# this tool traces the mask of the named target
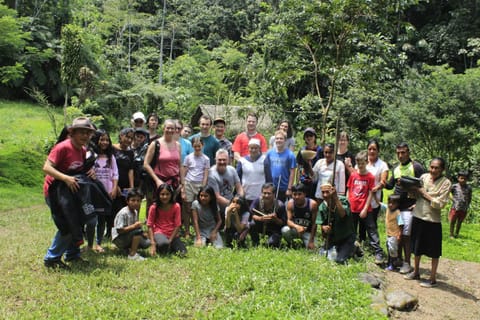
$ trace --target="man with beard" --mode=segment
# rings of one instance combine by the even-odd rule
[[[228,165],[229,156],[227,150],[223,149],[219,149],[216,153],[215,157],[216,163],[209,169],[208,185],[212,187],[214,190],[217,202],[220,209],[221,215],[223,221],[222,226],[223,227],[225,217],[224,213],[226,208],[230,203],[231,199],[233,199],[234,195],[244,196],[244,192],[238,175],[236,171],[232,166]]]

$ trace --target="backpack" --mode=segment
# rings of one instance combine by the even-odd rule
[[[153,169],[156,165],[157,160],[159,155],[160,148],[160,144],[158,140],[155,140],[155,148],[153,157],[150,163],[150,165],[152,168]],[[151,181],[151,178],[148,172],[142,167],[141,175],[142,179],[146,180],[150,179]]]

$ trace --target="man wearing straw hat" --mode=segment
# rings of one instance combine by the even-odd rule
[[[86,157],[86,146],[95,130],[89,119],[85,117],[80,117],[73,120],[72,125],[68,128],[69,136],[68,138],[58,143],[53,147],[44,164],[43,169],[46,175],[43,189],[47,205],[51,206],[49,194],[51,186],[55,180],[63,182],[73,194],[78,192],[80,188],[77,178],[73,175],[84,172],[84,164]],[[80,248],[81,243],[74,243],[73,239],[72,232],[61,231],[59,226],[65,219],[63,215],[56,215],[52,210],[52,217],[58,229],[44,258],[44,265],[48,268],[56,269],[57,268],[66,269],[70,268],[62,260],[63,255],[65,255],[65,261],[71,261],[80,260]],[[94,177],[94,171],[90,170],[88,175]]]

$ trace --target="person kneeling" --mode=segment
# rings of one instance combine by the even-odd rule
[[[179,239],[179,231],[181,227],[181,209],[179,204],[175,202],[174,192],[172,186],[165,184],[161,184],[156,191],[156,202],[150,207],[148,216],[147,225],[149,229],[149,236],[151,243],[150,252],[153,257],[158,251],[162,253],[176,253],[183,257],[187,252],[186,245]]]
[[[332,260],[338,263],[345,263],[351,257],[355,251],[355,240],[356,236],[352,218],[348,201],[344,196],[338,196],[335,187],[327,183],[321,186],[323,201],[319,206],[316,224],[320,225],[323,237],[325,238],[325,248],[327,251],[327,257]],[[330,254],[335,251],[337,254]]]
[[[129,250],[128,259],[132,260],[141,261],[146,259],[137,253],[137,248],[146,249],[150,246],[150,242],[142,230],[142,222],[138,221],[138,212],[143,196],[137,189],[131,189],[127,195],[127,206],[121,209],[116,216],[114,221],[114,225],[112,229],[112,242],[120,249],[125,250]]]
[[[281,229],[282,235],[287,242],[289,246],[292,246],[293,240],[297,238],[302,239],[304,245],[307,249],[314,250],[316,246],[315,239],[317,226],[315,224],[318,206],[316,201],[307,197],[307,187],[302,183],[292,186],[292,199],[288,200],[286,205],[287,219],[287,225]]]
[[[261,189],[261,196],[252,202],[250,209],[251,214],[250,229],[250,233],[253,245],[258,247],[260,240],[260,234],[268,237],[267,242],[267,246],[276,248],[280,247],[281,241],[281,229],[286,223],[286,213],[284,204],[279,200],[275,200],[275,186],[271,183],[265,183]]]
[[[249,230],[249,224],[248,220],[250,215],[246,201],[243,197],[235,196],[231,201],[231,202],[225,210],[225,228],[226,246],[229,248],[233,248],[233,240],[236,240],[237,246],[244,248],[246,247],[245,240],[247,234]]]

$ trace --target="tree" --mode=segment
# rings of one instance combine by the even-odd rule
[[[81,36],[81,29],[74,25],[65,25],[62,30],[62,45],[63,49],[62,52],[61,75],[62,80],[66,87],[65,91],[64,112],[64,119],[67,119],[66,107],[67,109],[69,94],[69,89],[73,87],[78,81],[79,72],[82,65],[82,50],[83,42]]]
[[[391,129],[385,135],[385,139],[393,145],[401,141],[406,141],[412,146],[417,158],[427,161],[436,156],[440,156],[446,159],[450,169],[458,169],[473,166],[477,161],[470,158],[475,146],[480,143],[480,103],[478,99],[478,93],[480,89],[480,68],[470,69],[464,74],[454,74],[452,69],[445,66],[435,67],[424,66],[422,74],[412,69],[406,77],[399,84],[397,88],[389,92],[382,126]]]
[[[16,11],[12,9],[7,8],[4,4],[0,3],[0,75],[0,83],[5,84],[11,84],[14,82],[22,79],[27,71],[24,66],[25,61],[24,56],[24,51],[28,41],[30,38],[30,33],[22,31],[22,26],[26,21],[26,19],[20,19],[16,18]]]
[[[371,54],[370,47],[381,48],[376,51],[388,51],[388,39],[382,38],[380,34],[370,32],[370,26],[374,23],[376,15],[367,1],[339,0],[326,2],[310,0],[306,1],[285,0],[280,2],[278,12],[271,8],[269,14],[274,22],[268,25],[268,30],[263,37],[263,67],[260,71],[261,75],[257,79],[264,102],[278,108],[294,113],[298,117],[303,117],[302,122],[320,121],[320,137],[323,144],[327,135],[331,112],[335,111],[334,116],[343,115],[349,111],[341,111],[334,105],[338,90],[346,91],[350,85],[348,72],[355,68],[359,70],[368,66],[368,64],[359,64],[362,60],[357,58],[360,53],[366,56]]]

